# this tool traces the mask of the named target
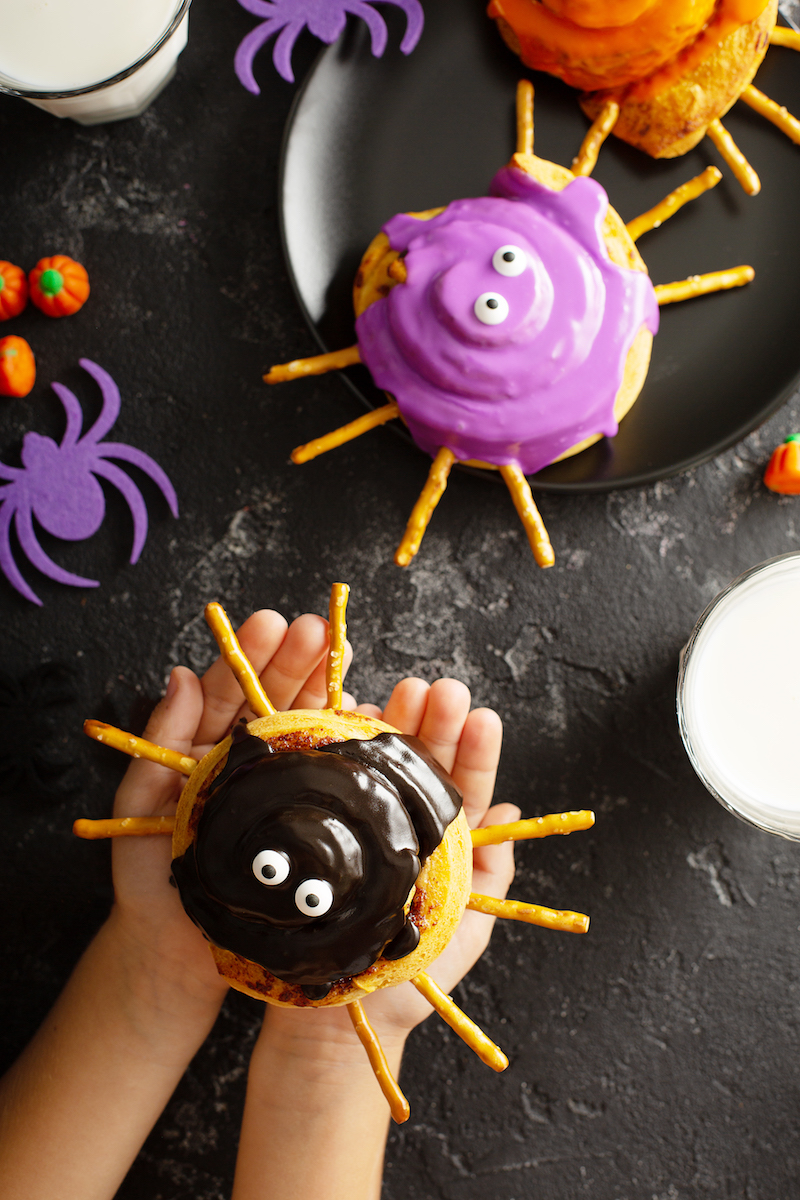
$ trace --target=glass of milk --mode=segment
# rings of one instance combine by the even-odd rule
[[[790,553],[761,563],[739,577],[709,605],[699,619],[681,656],[677,698],[678,721],[685,748],[699,777],[711,793],[734,814],[761,829],[794,840],[800,840],[800,553]]]
[[[59,117],[70,117],[81,124],[93,125],[139,115],[168,83],[175,71],[177,57],[187,43],[189,0],[0,0],[0,92],[18,96]]]

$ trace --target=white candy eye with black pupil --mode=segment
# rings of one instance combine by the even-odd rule
[[[500,274],[507,277],[514,277],[520,275],[527,267],[527,256],[521,248],[511,245],[505,245],[495,251],[492,260],[492,264],[495,270]]]
[[[311,917],[323,916],[331,907],[334,897],[333,890],[328,882],[316,879],[310,879],[301,883],[295,891],[295,903],[300,912]]]
[[[258,881],[267,886],[275,886],[283,883],[290,873],[290,862],[287,856],[282,852],[270,849],[266,849],[259,852],[252,861],[252,871]]]
[[[474,313],[478,320],[487,325],[497,325],[505,321],[509,313],[509,304],[503,296],[494,292],[486,292],[479,296],[474,305]]]

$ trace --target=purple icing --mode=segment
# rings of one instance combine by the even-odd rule
[[[43,574],[60,583],[81,587],[97,587],[99,582],[69,572],[50,559],[40,545],[35,532],[34,519],[52,536],[67,541],[85,540],[98,530],[105,516],[105,495],[95,476],[103,478],[122,494],[130,510],[133,523],[133,544],[130,561],[135,564],[143,548],[148,530],[147,510],[141,493],[131,478],[108,458],[130,463],[149,476],[160,489],[175,517],[179,514],[175,490],[162,468],[147,454],[127,444],[101,441],[117,420],[121,403],[119,389],[110,374],[89,359],[80,359],[80,364],[98,383],[103,399],[103,409],[92,427],[81,437],[83,415],[77,396],[58,382],[52,385],[65,411],[66,430],[59,446],[52,439],[32,431],[25,434],[21,451],[22,468],[12,467],[0,462],[0,479],[10,481],[0,488],[0,569],[14,588],[35,605],[42,604],[22,575],[12,555],[10,533],[13,521],[21,549],[29,561]]]
[[[264,20],[246,35],[236,51],[234,66],[240,82],[255,95],[261,92],[252,73],[254,56],[271,36],[278,34],[273,50],[273,62],[278,73],[289,82],[295,81],[290,58],[296,40],[306,26],[315,37],[328,44],[334,42],[344,29],[348,12],[361,17],[370,29],[372,55],[381,57],[387,44],[387,30],[384,20],[371,6],[376,0],[238,0],[242,7]],[[407,27],[399,49],[409,55],[421,35],[425,17],[419,0],[380,0],[400,7],[406,16]]]
[[[559,192],[544,186],[513,165],[495,175],[488,197],[455,201],[431,221],[398,214],[383,227],[392,248],[404,253],[408,280],[366,309],[356,321],[359,351],[377,384],[393,396],[417,445],[432,456],[444,445],[460,459],[477,459],[496,465],[516,464],[527,474],[535,473],[584,438],[599,433],[612,437],[619,428],[612,412],[629,350],[642,324],[655,334],[659,321],[658,305],[648,274],[612,264],[601,232],[609,200],[601,185],[581,176]],[[484,324],[474,312],[475,301],[488,292],[508,302],[508,315],[498,324]],[[503,275],[492,265],[496,250],[509,245],[523,251],[528,263],[519,275]]]

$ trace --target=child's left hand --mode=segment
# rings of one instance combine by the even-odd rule
[[[177,890],[170,885],[171,846],[167,837],[116,838],[113,847],[113,871],[116,901],[111,919],[121,952],[130,956],[131,978],[164,1015],[183,1023],[193,1012],[205,1026],[215,1018],[228,986],[219,976],[203,935],[185,914]],[[320,707],[325,704],[325,658],[328,646],[328,622],[308,613],[289,625],[276,611],[264,610],[254,613],[237,632],[241,644],[277,709]],[[201,679],[184,666],[173,669],[166,696],[155,709],[143,735],[149,740],[199,759],[224,737],[240,714],[251,717],[243,704],[240,687],[222,658],[217,660]],[[152,816],[174,814],[183,779],[167,768],[140,759],[132,762],[116,794],[114,816]],[[354,698],[345,695],[344,707],[354,708]]]

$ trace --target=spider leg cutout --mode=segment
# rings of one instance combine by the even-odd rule
[[[238,680],[248,705],[258,717],[267,717],[276,713],[253,666],[243,652],[228,617],[220,605],[213,602],[206,607],[206,616],[224,659]],[[423,970],[409,980],[436,1011],[487,1065],[500,1072],[509,1065],[507,1057]],[[473,848],[510,841],[534,839],[591,828],[595,816],[590,810],[557,814],[477,829],[470,834]],[[588,930],[589,918],[582,914],[471,893],[466,908],[505,919],[517,920],[560,931],[582,933]],[[197,760],[97,721],[86,721],[83,731],[95,740],[133,756],[162,764],[188,777],[198,765]],[[366,1052],[396,1122],[406,1121],[411,1110],[406,1099],[392,1075],[376,1035],[367,1018],[361,1000],[346,1003],[353,1026]],[[326,673],[327,710],[341,707],[346,624],[345,617],[349,588],[344,584],[333,584],[329,609],[330,643]],[[113,837],[171,835],[176,827],[176,817],[157,816],[75,821],[73,831],[77,836],[92,840]]]
[[[74,541],[88,539],[99,528],[105,512],[104,496],[94,476],[100,476],[119,490],[128,505],[135,530],[130,562],[135,563],[143,550],[148,528],[147,510],[141,492],[132,479],[118,467],[105,461],[108,457],[128,462],[149,476],[161,491],[173,516],[179,515],[175,490],[162,468],[146,453],[125,444],[100,441],[116,422],[121,404],[119,389],[109,374],[87,358],[79,362],[100,387],[103,400],[101,414],[82,438],[83,413],[79,401],[70,389],[56,382],[52,386],[64,409],[67,424],[60,444],[33,432],[24,435],[22,453],[22,469],[0,463],[0,478],[10,481],[0,492],[0,568],[14,588],[30,601],[41,606],[41,601],[24,579],[13,559],[10,540],[11,521],[13,517],[21,550],[34,567],[58,583],[80,587],[97,587],[100,583],[65,570],[44,553],[35,532],[33,516],[49,533],[62,540]]]
[[[370,33],[372,55],[381,57],[386,47],[388,35],[384,19],[371,7],[373,0],[239,0],[240,5],[253,15],[264,18],[262,23],[248,33],[237,48],[234,61],[235,73],[245,88],[258,96],[260,91],[253,74],[253,61],[256,54],[270,37],[278,33],[273,50],[273,63],[279,74],[288,82],[294,82],[291,55],[297,38],[306,26],[315,37],[328,44],[334,42],[343,31],[348,13],[361,17],[367,25]],[[399,49],[406,55],[415,47],[422,32],[424,16],[420,0],[381,0],[401,8],[406,17],[406,30]]]
[[[427,481],[414,507],[394,559],[399,566],[407,566],[419,550],[424,533],[445,490],[456,455],[448,446],[440,446],[433,458]],[[470,457],[467,464],[499,470],[525,530],[535,561],[541,568],[553,565],[555,555],[527,478],[519,465],[479,461]],[[290,456],[295,464],[306,462],[397,417],[403,420],[403,396],[397,398],[352,422],[295,449]],[[689,201],[715,186],[723,176],[716,167],[709,167],[700,175],[677,188],[652,209],[627,224],[627,231],[632,241],[660,225]],[[752,266],[740,266],[654,287],[655,297],[660,306],[716,291],[741,286],[755,278]],[[363,361],[358,343],[345,349],[273,366],[263,378],[268,385],[337,370]],[[533,152],[533,85],[524,79],[517,86],[517,148],[510,165],[536,178],[536,162]],[[620,109],[615,101],[608,101],[590,128],[572,165],[573,176],[591,176],[601,147],[613,129]],[[386,269],[388,287],[383,285],[376,303],[385,302],[390,289],[407,283],[407,267],[402,257],[395,257]]]

